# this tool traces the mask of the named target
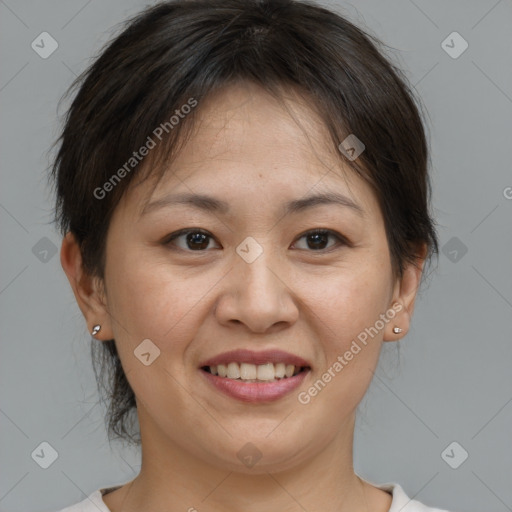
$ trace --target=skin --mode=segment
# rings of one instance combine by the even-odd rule
[[[157,186],[149,182],[130,187],[115,210],[107,235],[105,281],[95,280],[82,271],[80,251],[71,233],[62,242],[61,260],[90,332],[95,324],[102,324],[97,340],[115,339],[125,372],[136,396],[142,443],[141,473],[132,481],[103,497],[111,512],[143,510],[255,511],[389,511],[392,496],[358,477],[353,470],[353,440],[355,412],[372,379],[383,341],[395,341],[407,333],[421,276],[425,248],[418,252],[418,265],[408,265],[401,280],[393,276],[383,219],[376,198],[368,185],[342,164],[316,114],[290,93],[287,103],[299,125],[281,105],[254,84],[225,88],[198,105],[198,123],[192,137]],[[299,389],[271,404],[247,404],[221,394],[206,382],[198,366],[206,359],[238,347],[259,350],[278,348],[309,360],[312,370]],[[298,402],[297,393],[308,389],[349,347],[358,334],[374,324],[395,303],[403,308],[306,406]],[[139,215],[145,203],[179,191],[212,195],[229,203],[229,213],[209,212],[185,205],[174,205]],[[364,214],[336,204],[323,204],[284,217],[278,212],[284,202],[326,190],[345,194],[361,207]],[[184,228],[200,228],[212,234],[199,251],[182,236],[170,245],[164,243],[165,236]],[[263,254],[248,264],[234,250],[249,235],[263,247]],[[159,348],[160,356],[147,367],[132,352],[147,337]],[[320,250],[304,233],[315,228],[331,229],[350,241],[344,244],[331,235]],[[248,469],[236,454],[249,441],[263,454],[256,465]],[[401,326],[403,333],[393,334],[393,326]]]

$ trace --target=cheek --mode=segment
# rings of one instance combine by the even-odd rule
[[[314,314],[310,319],[318,327],[314,337],[322,341],[316,344],[316,350],[322,363],[319,373],[330,370],[326,378],[329,382],[345,382],[341,387],[328,383],[329,393],[333,393],[333,399],[355,403],[362,397],[368,385],[378,361],[385,324],[380,317],[387,312],[391,290],[390,269],[384,258],[380,263],[375,258],[368,258],[367,265],[362,258],[359,264],[340,269],[328,279],[316,280],[316,286],[311,282],[306,283],[309,292],[304,291],[304,296],[308,297],[309,307]]]
[[[310,307],[321,319],[325,329],[330,331],[341,343],[357,334],[374,323],[389,305],[389,300],[392,289],[389,277],[390,270],[384,265],[369,265],[363,263],[340,269],[320,279],[304,281],[302,296],[307,299]]]
[[[216,283],[220,277],[203,274],[196,277],[183,275],[187,273],[177,269],[164,262],[148,262],[147,258],[134,256],[130,257],[128,253],[119,256],[111,266],[107,284],[108,288],[109,307],[116,329],[116,338],[125,346],[133,348],[146,338],[153,340],[164,351],[177,351],[181,346],[180,339],[187,343],[195,334],[190,330],[199,328],[198,322],[194,320],[201,309],[200,304],[208,298],[208,293],[214,293]]]

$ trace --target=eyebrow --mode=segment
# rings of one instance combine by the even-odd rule
[[[226,215],[229,211],[229,204],[214,197],[202,194],[188,193],[170,194],[154,201],[146,205],[141,212],[141,217],[151,212],[165,207],[169,207],[180,204],[194,207],[201,210],[209,212],[213,212]],[[305,210],[319,205],[334,204],[349,208],[356,212],[360,217],[365,217],[365,212],[361,206],[345,195],[335,192],[325,192],[290,201],[283,205],[283,216],[304,211]]]

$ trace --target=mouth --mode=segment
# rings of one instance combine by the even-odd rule
[[[278,363],[267,363],[258,365],[249,363],[239,363],[234,361],[227,364],[209,365],[201,367],[202,370],[212,375],[220,377],[248,383],[270,383],[275,382],[293,377],[303,372],[310,370],[310,366],[297,366],[292,364]]]
[[[199,365],[199,369],[204,376],[207,383],[225,395],[246,403],[260,403],[276,401],[286,396],[303,383],[312,369],[311,365],[305,360],[292,354],[277,350],[269,350],[261,352],[256,352],[248,350],[235,350],[217,356],[203,362]]]
[[[311,369],[309,362],[302,358],[293,354],[279,350],[253,351],[245,349],[241,349],[220,354],[201,363],[200,369],[214,376],[245,382],[275,382],[279,380],[290,378],[300,373]]]

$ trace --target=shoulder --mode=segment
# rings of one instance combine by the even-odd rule
[[[446,510],[427,506],[416,500],[409,498],[401,486],[397,483],[387,482],[389,483],[379,484],[371,483],[376,487],[386,491],[392,494],[392,503],[389,512],[450,512]]]
[[[392,496],[392,502],[389,512],[450,512],[444,509],[435,508],[425,505],[418,501],[409,498],[401,486],[397,483],[389,483],[378,484],[366,481],[370,484],[391,494]],[[82,501],[55,512],[110,512],[103,500],[102,495],[119,487],[117,486],[109,488],[103,488],[95,491]]]
[[[57,511],[55,512],[110,512],[103,499],[102,495],[118,488],[120,486],[115,486],[113,487],[107,487],[99,489],[95,491],[90,494],[83,500],[79,502]]]

